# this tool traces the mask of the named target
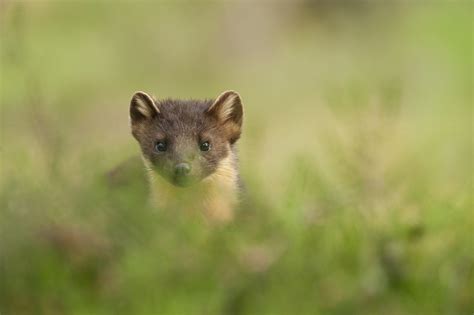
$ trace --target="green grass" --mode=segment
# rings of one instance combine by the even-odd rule
[[[270,4],[252,5],[222,2],[188,4],[46,2],[9,2],[2,5],[0,36],[1,122],[0,213],[0,314],[46,314],[207,314],[271,314],[471,314],[474,309],[473,183],[472,78],[472,4],[459,2],[365,6],[356,2],[352,6]],[[128,127],[128,101],[135,90],[146,90],[160,97],[214,97],[227,88],[241,93],[245,109],[244,133],[239,145],[242,173],[248,192],[235,221],[224,227],[209,226],[201,218],[148,207],[145,181],[141,180],[140,167],[123,172],[111,185],[106,173],[139,152]]]

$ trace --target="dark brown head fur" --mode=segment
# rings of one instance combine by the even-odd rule
[[[130,115],[132,134],[139,143],[145,160],[150,167],[155,171],[175,185],[180,186],[199,181],[214,173],[218,168],[221,161],[233,153],[233,146],[240,136],[243,116],[243,111],[240,97],[236,92],[228,91],[223,93],[215,100],[182,100],[170,99],[156,100],[144,92],[135,92],[130,105]]]

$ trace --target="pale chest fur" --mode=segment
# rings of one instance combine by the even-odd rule
[[[199,183],[192,186],[183,188],[174,186],[153,171],[147,166],[151,188],[150,197],[151,201],[154,206],[160,209],[169,209],[169,211],[177,211],[185,213],[199,213],[204,215],[206,219],[216,222],[227,222],[232,220],[234,216],[234,210],[238,203],[239,199],[239,175],[235,165],[234,157],[231,153],[228,157],[219,162],[219,166],[214,173],[204,179]]]

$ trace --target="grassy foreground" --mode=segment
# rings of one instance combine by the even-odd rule
[[[45,314],[160,314],[247,315],[326,314],[471,314],[474,310],[474,245],[472,91],[473,82],[472,5],[468,2],[424,2],[418,5],[396,2],[367,9],[364,5],[252,4],[210,2],[189,4],[160,3],[8,2],[0,5],[1,152],[0,183],[0,315]],[[147,90],[159,97],[213,97],[227,89],[235,89],[242,95],[246,112],[244,133],[240,145],[242,174],[247,186],[247,198],[233,223],[223,227],[208,226],[199,215],[184,216],[169,209],[150,209],[140,169],[109,177],[109,171],[139,151],[128,130],[128,101],[135,90]]]

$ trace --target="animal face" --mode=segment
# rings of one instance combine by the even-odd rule
[[[143,92],[136,92],[132,98],[130,106],[130,115],[132,134],[140,145],[143,157],[147,166],[176,186],[186,186],[198,182],[217,171],[221,162],[232,153],[233,146],[240,136],[242,123],[243,113],[242,103],[239,95],[233,91],[226,91],[214,100],[177,100],[171,99],[157,100]]]

